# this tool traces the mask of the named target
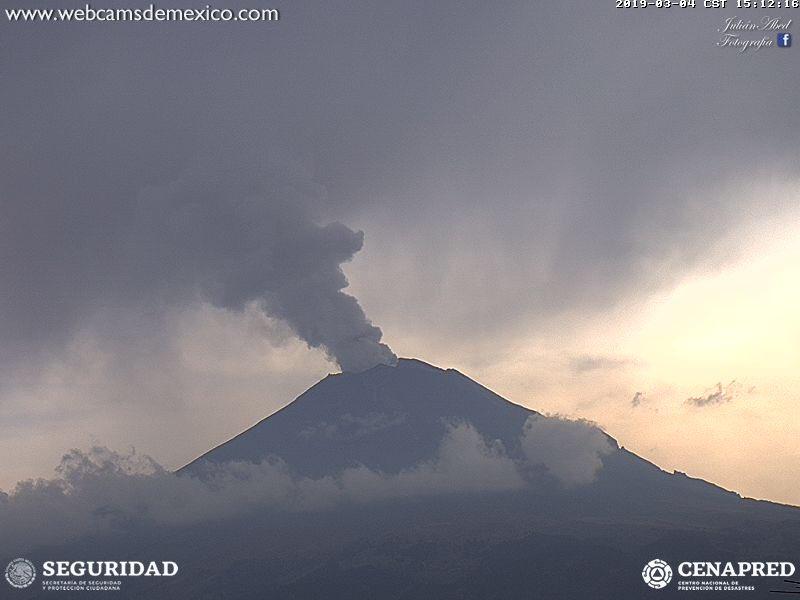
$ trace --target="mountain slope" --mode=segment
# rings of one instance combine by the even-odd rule
[[[380,365],[362,373],[345,373],[330,375],[312,387],[287,406],[236,437],[205,454],[184,469],[195,472],[205,462],[223,462],[235,460],[258,462],[271,455],[280,457],[300,474],[315,477],[326,475],[357,464],[388,473],[396,473],[434,455],[450,423],[468,422],[489,440],[499,440],[513,453],[525,421],[535,412],[510,402],[452,369],[444,370],[415,359],[400,359],[396,368]]]
[[[276,496],[259,501],[258,489],[266,480],[247,480],[248,469],[230,469],[235,487],[237,472],[245,472],[241,495],[223,496],[242,506],[233,512],[207,494],[199,497],[211,502],[208,518],[147,525],[147,510],[132,517],[105,503],[93,512],[122,515],[120,534],[92,535],[56,548],[42,548],[26,555],[39,561],[53,558],[84,560],[88,556],[168,558],[181,566],[177,576],[164,582],[145,577],[131,582],[119,598],[337,600],[376,598],[384,600],[509,600],[537,598],[552,600],[637,600],[687,597],[678,587],[678,575],[666,589],[652,589],[642,580],[642,567],[654,557],[667,561],[675,570],[681,561],[796,561],[800,531],[800,509],[746,499],[704,481],[664,471],[621,447],[606,436],[582,424],[578,432],[606,442],[595,476],[579,485],[568,485],[535,465],[547,462],[543,445],[526,445],[531,435],[548,433],[528,426],[548,418],[509,402],[461,374],[405,358],[397,367],[377,367],[363,373],[330,375],[280,411],[181,469],[181,476],[203,475],[216,465],[230,461],[259,462],[277,455],[305,483],[321,477],[335,488],[338,479],[329,477],[357,464],[368,466],[381,484],[403,479],[420,464],[432,464],[452,423],[469,423],[492,451],[502,448],[503,462],[479,462],[467,476],[480,480],[481,470],[510,463],[524,475],[524,485],[501,490],[439,488],[436,493],[402,493],[374,497],[352,494],[342,501],[304,509],[293,491],[290,508]],[[786,590],[789,584],[774,577],[742,580],[756,589],[748,598],[772,597],[770,590]],[[557,459],[585,439],[567,435],[554,438]],[[179,513],[189,508],[168,496],[167,503]],[[211,488],[220,481],[209,478]]]
[[[432,459],[452,423],[469,423],[491,445],[502,444],[503,452],[514,460],[531,462],[519,445],[528,418],[542,418],[539,413],[510,402],[453,369],[444,370],[415,359],[401,359],[396,367],[378,366],[364,372],[329,375],[279,411],[184,467],[180,473],[202,475],[206,466],[231,461],[259,462],[269,457],[280,457],[296,474],[314,478],[337,474],[346,468],[361,465],[390,475]],[[678,473],[672,475],[621,447],[608,435],[611,451],[601,456],[602,466],[592,484],[566,488],[529,472],[532,494],[542,494],[558,503],[567,497],[576,502],[588,502],[592,513],[633,514],[683,522],[703,522],[724,512],[737,514],[751,510],[779,514],[785,509],[775,504],[747,500],[707,482]]]

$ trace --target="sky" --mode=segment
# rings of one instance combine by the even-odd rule
[[[664,467],[699,476],[749,496],[800,504],[800,426],[795,409],[800,391],[797,302],[800,291],[800,162],[795,137],[800,130],[798,66],[791,49],[740,52],[715,46],[727,10],[627,11],[587,0],[557,3],[383,2],[299,0],[282,7],[279,23],[0,24],[0,281],[0,456],[12,456],[0,473],[0,489],[26,477],[50,475],[67,449],[98,444],[122,450],[135,446],[168,467],[180,466],[281,407],[330,371],[409,356],[460,370],[513,401],[547,413],[592,419],[630,450]]]

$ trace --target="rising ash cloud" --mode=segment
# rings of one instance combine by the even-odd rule
[[[269,315],[284,320],[310,347],[321,348],[346,371],[360,371],[379,364],[395,364],[396,357],[381,340],[381,330],[369,321],[355,298],[342,291],[349,285],[341,266],[363,247],[364,234],[337,222],[319,225],[308,207],[322,191],[312,183],[267,162],[250,161],[247,166],[216,160],[185,170],[180,176],[161,185],[144,186],[129,205],[118,207],[127,214],[112,230],[102,231],[102,223],[83,222],[84,236],[76,235],[67,242],[81,246],[76,257],[72,249],[64,256],[47,256],[56,281],[36,281],[4,297],[3,309],[8,313],[23,311],[30,294],[46,312],[45,321],[56,331],[72,328],[94,308],[108,307],[187,306],[200,299],[218,307],[240,312],[253,302]],[[14,321],[0,320],[10,337],[21,339],[44,333],[41,324],[33,328],[28,320]],[[38,299],[40,287],[48,290],[49,298]]]
[[[267,281],[273,267],[252,244],[251,231],[241,230],[245,216],[286,218],[277,207],[297,202],[310,212],[311,223],[358,222],[372,238],[365,290],[385,316],[416,335],[461,341],[486,333],[518,331],[522,321],[543,320],[564,310],[603,310],[627,296],[670,284],[694,267],[721,258],[715,243],[753,214],[783,211],[792,200],[769,193],[738,193],[751,180],[796,177],[798,164],[790,137],[800,118],[785,99],[797,96],[797,81],[773,76],[792,54],[744,60],[735,53],[697,51],[719,24],[713,10],[690,19],[673,12],[654,30],[644,12],[612,13],[597,3],[537,5],[514,1],[499,11],[492,6],[420,2],[371,4],[301,1],[274,27],[119,24],[109,28],[9,27],[2,39],[4,81],[3,105],[9,117],[1,126],[0,276],[9,284],[0,301],[0,359],[47,360],[101,309],[152,305],[186,293],[169,285],[174,278],[212,290],[221,305],[240,303],[242,294],[254,296],[291,321],[300,336],[355,367],[393,359],[356,304],[338,293],[342,280],[337,268],[310,272],[307,260],[348,260],[360,245],[358,234],[333,226],[285,231],[285,245],[297,234],[297,256],[280,264],[304,267],[297,283],[277,294]],[[173,188],[177,194],[225,170],[236,175],[216,189],[226,196],[172,214],[174,245],[145,229],[139,201],[144,190]],[[232,203],[252,201],[254,180],[276,208],[224,212]],[[195,219],[206,225],[207,251],[185,236]],[[231,267],[241,249],[241,262],[226,279],[213,269]],[[326,289],[313,306],[307,289],[318,284]],[[126,262],[132,254],[151,252],[150,263]],[[312,311],[329,313],[312,325],[305,317]],[[671,47],[668,64],[653,48]],[[288,180],[294,195],[276,198]],[[149,241],[155,235],[155,249],[135,248]],[[266,171],[265,157],[280,157]],[[236,185],[248,192],[234,199]],[[629,36],[646,27],[648,36]]]
[[[140,196],[137,209],[139,218],[130,232],[132,254],[124,256],[120,270],[140,272],[146,280],[142,288],[158,287],[163,282],[186,294],[198,293],[220,307],[240,311],[253,301],[269,314],[283,319],[310,347],[320,347],[346,371],[360,371],[379,364],[396,364],[396,357],[381,340],[381,330],[370,322],[354,297],[342,292],[349,284],[340,266],[362,248],[365,235],[337,222],[319,226],[303,208],[302,190],[273,171],[267,179],[236,171],[211,177],[197,169],[164,186],[145,189]]]

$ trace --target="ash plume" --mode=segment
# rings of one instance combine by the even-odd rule
[[[270,316],[283,320],[308,346],[321,349],[345,371],[360,371],[379,364],[394,364],[397,358],[381,340],[382,331],[371,323],[355,298],[343,292],[349,283],[341,267],[363,247],[364,234],[337,222],[320,225],[325,192],[308,174],[287,160],[210,156],[200,157],[159,184],[143,184],[129,194],[96,192],[97,185],[70,192],[58,235],[52,241],[35,247],[47,269],[28,269],[26,280],[0,301],[0,332],[5,340],[13,340],[15,348],[66,346],[76,333],[91,326],[98,313],[124,329],[125,314],[145,313],[155,315],[203,302],[231,311],[241,311],[254,305]]]
[[[235,182],[235,173],[216,178],[186,176],[167,186],[147,190],[140,196],[138,207],[142,234],[152,237],[148,246],[156,251],[141,264],[145,271],[158,271],[157,264],[172,263],[168,269],[189,292],[198,291],[202,298],[219,307],[231,310],[242,310],[253,302],[266,313],[285,321],[297,335],[311,347],[320,348],[345,371],[359,372],[379,364],[395,365],[397,358],[389,347],[381,342],[382,332],[366,316],[356,298],[343,292],[349,283],[341,267],[363,247],[364,234],[337,222],[321,226],[313,220],[302,199],[303,190],[290,183],[276,188],[263,182],[245,186]],[[132,263],[140,262],[135,254]]]

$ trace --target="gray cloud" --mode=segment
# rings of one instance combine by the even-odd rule
[[[621,368],[629,365],[633,362],[629,359],[625,359],[605,356],[601,356],[582,355],[573,358],[570,362],[570,367],[573,372],[579,374],[597,370],[612,370]]]
[[[714,387],[706,391],[700,396],[687,398],[685,403],[699,408],[730,403],[733,399],[739,395],[741,386],[734,380],[723,387],[722,383],[717,383]]]
[[[209,177],[217,165],[213,164],[187,174],[165,186],[147,189],[140,195],[137,210],[141,224],[131,230],[133,256],[124,258],[120,268],[126,272],[141,273],[146,280],[154,273],[155,281],[142,281],[137,287],[150,290],[166,282],[174,290],[180,286],[190,293],[198,292],[218,306],[241,311],[249,302],[256,302],[268,313],[285,320],[300,337],[313,347],[322,347],[346,371],[360,371],[378,364],[394,364],[397,359],[386,345],[380,343],[381,331],[369,322],[355,299],[341,291],[349,284],[339,265],[349,260],[363,245],[363,233],[353,231],[339,223],[317,226],[302,209],[302,191],[293,181],[283,182],[279,173],[256,177],[240,170]]]
[[[72,314],[57,307],[63,296],[97,310],[104,306],[187,305],[199,297],[227,309],[241,311],[251,302],[285,321],[310,346],[323,348],[344,370],[359,371],[381,363],[390,365],[397,360],[387,346],[380,343],[381,330],[371,324],[354,298],[341,291],[349,284],[340,266],[361,249],[364,235],[336,222],[321,227],[313,222],[305,199],[315,189],[285,165],[257,164],[225,164],[224,159],[216,158],[189,169],[166,184],[143,187],[126,210],[126,219],[109,232],[97,231],[103,224],[86,221],[85,230],[66,242],[82,244],[81,257],[66,265],[70,257],[51,256],[45,268],[63,281],[60,288],[50,290],[52,296],[39,301],[39,308],[53,302],[49,325],[67,326]],[[39,330],[4,320],[6,328],[13,327],[15,339]],[[22,300],[12,294],[4,307]],[[18,294],[39,291],[33,287]]]
[[[306,204],[315,222],[358,222],[370,236],[370,256],[357,271],[369,300],[394,324],[447,340],[518,326],[520,317],[544,319],[569,307],[595,311],[609,306],[631,291],[642,292],[670,282],[698,264],[728,257],[732,249],[714,245],[752,213],[788,209],[792,203],[779,195],[732,193],[759,168],[774,177],[796,177],[798,160],[783,132],[800,126],[800,118],[783,100],[797,95],[793,78],[774,79],[763,54],[748,62],[734,53],[703,51],[719,23],[715,10],[689,17],[673,13],[647,36],[628,36],[629,31],[648,26],[645,15],[629,14],[609,22],[606,8],[591,2],[543,7],[512,1],[501,11],[473,4],[388,3],[377,11],[368,5],[303,1],[270,29],[173,25],[162,28],[119,25],[85,32],[72,28],[6,27],[2,48],[16,60],[4,66],[3,106],[15,117],[3,123],[0,241],[2,280],[11,282],[0,306],[0,326],[5,354],[39,350],[60,336],[69,337],[88,316],[114,301],[141,302],[141,291],[155,282],[118,259],[129,252],[129,220],[138,216],[142,189],[191,188],[190,178],[227,164],[246,196],[218,201],[206,216],[208,251],[231,252],[245,215],[213,212],[247,200],[254,179],[270,195],[291,188],[283,202]],[[358,322],[354,337],[375,352],[377,332],[359,320],[357,305],[339,296],[311,307],[302,287],[287,290],[278,308],[288,319],[305,310],[339,309]],[[347,258],[361,245],[357,235],[332,227],[304,232]],[[252,264],[229,278],[232,295],[217,289],[223,303],[265,281]],[[330,321],[319,327],[297,326],[313,344],[336,332]],[[624,56],[616,41],[622,35],[638,61],[623,72],[615,67]],[[172,300],[171,273],[159,273],[159,299]],[[337,339],[335,352],[359,364],[359,350]],[[314,275],[334,287],[341,283],[335,270],[331,276]],[[668,66],[653,48],[672,47]],[[203,218],[201,205],[194,216],[180,211],[174,219]],[[179,253],[162,261],[172,266],[187,255]],[[776,69],[791,57],[769,57]],[[185,280],[197,265],[190,262],[178,281]],[[277,164],[264,172],[267,155]],[[607,33],[597,40],[598,22]],[[212,50],[210,38],[226,51]]]

